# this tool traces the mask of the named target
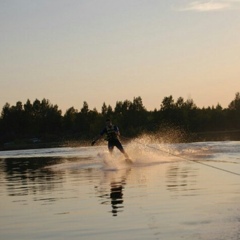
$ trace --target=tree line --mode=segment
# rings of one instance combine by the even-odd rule
[[[122,135],[129,138],[138,136],[143,133],[154,133],[168,129],[177,129],[189,133],[211,132],[218,131],[229,131],[240,130],[240,93],[237,92],[234,99],[230,102],[227,108],[223,108],[219,105],[205,108],[198,108],[192,99],[184,100],[181,96],[175,101],[172,95],[163,98],[159,108],[152,111],[148,111],[143,104],[142,97],[134,97],[132,102],[128,100],[122,101],[117,101],[114,107],[108,105],[104,102],[100,112],[95,109],[90,110],[87,102],[83,102],[83,106],[79,110],[71,107],[63,114],[57,105],[51,104],[49,100],[45,99],[41,100],[36,99],[33,103],[28,99],[25,104],[19,101],[13,106],[7,103],[3,106],[0,119],[0,143],[3,144],[7,142],[37,138],[46,141],[81,140],[90,140],[100,131],[104,124],[106,118],[109,117],[119,126]]]

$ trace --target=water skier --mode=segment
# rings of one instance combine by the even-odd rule
[[[109,118],[107,119],[106,120],[106,125],[100,133],[92,142],[92,146],[104,135],[106,135],[106,139],[108,142],[108,149],[111,154],[112,154],[115,145],[122,153],[123,153],[127,160],[129,157],[127,153],[125,151],[119,139],[120,134],[119,129],[115,124],[114,126]]]

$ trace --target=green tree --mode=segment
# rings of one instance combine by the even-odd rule
[[[240,94],[238,91],[235,95],[235,99],[232,101],[230,103],[228,107],[229,123],[229,127],[231,127],[233,129],[240,129]]]
[[[64,115],[63,119],[64,123],[64,127],[67,129],[69,129],[73,128],[74,125],[76,120],[76,116],[78,112],[74,107],[70,107],[72,108],[67,109],[65,114]]]
[[[107,106],[105,102],[104,101],[102,108],[102,112],[101,110],[102,115],[106,115],[107,113]]]
[[[174,100],[171,94],[169,97],[164,97],[164,98],[161,105],[161,110],[163,111],[171,109],[175,108],[174,107]]]
[[[89,119],[89,115],[90,111],[88,105],[88,104],[85,100],[83,103],[83,106],[80,111],[77,115],[76,120],[76,131],[78,132],[78,136],[83,139],[84,138],[89,134],[90,124]]]
[[[89,107],[87,102],[85,100],[83,103],[83,107],[81,109],[81,113],[85,115],[87,115],[89,111]]]
[[[231,111],[232,110],[240,111],[240,94],[238,91],[235,96],[235,99],[232,101],[230,103],[228,107]]]

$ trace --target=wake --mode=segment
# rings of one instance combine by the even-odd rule
[[[118,149],[114,148],[113,155],[109,154],[106,145],[102,146],[87,147],[74,149],[74,158],[66,158],[60,163],[46,168],[56,171],[88,169],[99,169],[105,171],[114,171],[131,168],[140,167],[146,167],[154,165],[164,164],[184,161],[209,160],[212,158],[214,150],[212,148],[209,144],[197,143],[192,144],[186,143],[173,144],[169,143],[165,143],[157,138],[147,135],[145,135],[138,138],[132,139],[128,141],[124,148],[132,162],[131,164],[127,163],[125,157]]]
[[[149,141],[149,138],[143,137],[142,138],[134,139],[126,145],[125,144],[124,148],[132,161],[132,164],[127,163],[125,158],[122,153],[120,153],[116,148],[111,156],[107,150],[97,154],[97,158],[103,163],[103,170],[119,170],[131,167],[131,168],[136,167],[145,167],[154,165],[170,163],[182,160],[175,156],[169,155],[170,151],[169,146],[163,146],[159,147],[159,143],[153,143]]]

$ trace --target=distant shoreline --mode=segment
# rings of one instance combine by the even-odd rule
[[[71,147],[78,147],[90,145],[91,144],[87,144],[87,141],[82,141],[70,140],[68,141],[60,141],[48,142],[30,143],[20,143],[10,142],[0,147],[0,151],[19,150],[37,149],[46,148],[52,148]]]
[[[195,142],[198,141],[202,142],[211,141],[240,141],[240,130],[231,130],[229,131],[218,131],[206,132],[192,133],[190,134],[190,138],[191,142]]]
[[[35,149],[44,148],[51,148],[72,147],[83,147],[90,146],[90,141],[88,140],[68,140],[67,141],[63,141],[41,142],[32,143],[22,142],[18,142],[20,143],[12,142],[6,143],[1,146],[0,147],[0,151],[19,150]],[[218,141],[240,141],[240,130],[233,130],[229,131],[221,131],[203,132],[199,132],[191,133],[187,134],[186,138],[172,142],[173,141],[166,141],[167,143],[186,142],[197,142]]]

